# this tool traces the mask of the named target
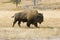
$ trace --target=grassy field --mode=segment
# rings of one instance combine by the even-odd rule
[[[27,28],[26,23],[23,23],[21,22],[21,27],[18,27],[17,22],[15,26],[13,29],[12,25],[14,20],[14,18],[12,18],[13,15],[18,12],[20,12],[20,10],[23,10],[26,7],[27,8],[26,6],[33,6],[33,3],[32,2],[27,2],[27,1],[26,2],[21,2],[21,4],[20,3],[18,8],[16,8],[16,5],[12,3],[6,3],[8,0],[3,0],[4,1],[0,0],[0,40],[60,40],[60,2],[56,2],[54,1],[54,2],[48,2],[46,0],[44,2],[42,1],[38,3],[38,7],[40,7],[38,8],[39,10],[38,11],[43,14],[44,17],[44,22],[42,24],[38,24],[38,25],[40,28],[35,28],[34,25],[29,26],[32,28]],[[41,10],[41,7],[43,9],[47,8],[47,10]],[[56,8],[58,8],[56,9]],[[56,0],[57,1],[57,0]],[[59,1],[59,0],[58,0]],[[45,2],[46,1],[46,2]],[[28,4],[29,3],[29,4]],[[40,9],[39,8],[40,8]],[[49,8],[50,8],[50,9]],[[49,10],[48,9],[49,9]],[[59,10],[58,10],[59,9]]]
[[[0,10],[17,10],[26,9],[30,7],[33,8],[34,6],[33,7],[33,2],[31,1],[24,1],[20,3],[18,8],[16,8],[16,5],[11,2],[6,3],[4,2],[0,2]],[[42,10],[47,10],[45,9],[54,10],[60,10],[60,2],[41,2],[39,1],[36,8]]]
[[[14,28],[13,29],[12,25],[14,18],[10,18],[16,13],[20,11],[0,11],[0,39],[3,40],[53,40],[51,39],[57,40],[58,39],[59,40],[60,38],[60,30],[59,32],[60,28],[60,11],[58,10],[59,11],[55,10],[44,10],[46,11],[42,10],[44,11],[38,11],[42,13],[43,13],[44,18],[44,22],[42,24],[38,24],[38,26],[41,28],[35,28],[32,24],[30,27],[32,28],[27,28],[26,23],[21,23],[21,28],[18,27],[17,22]]]

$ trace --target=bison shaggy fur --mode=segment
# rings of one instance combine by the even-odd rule
[[[43,21],[43,14],[42,13],[38,13],[33,17],[30,19],[28,19],[26,15],[28,15],[22,12],[17,12],[19,13],[14,13],[16,14],[12,17],[14,17],[13,28],[15,24],[18,20],[18,24],[20,28],[20,23],[23,22],[27,22],[27,26],[30,27],[31,24],[35,25],[35,27],[39,27],[37,25],[37,23],[40,23],[40,25]]]

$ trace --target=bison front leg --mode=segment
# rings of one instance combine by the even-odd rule
[[[18,25],[20,28],[20,25],[21,21],[18,21]]]
[[[39,28],[36,22],[35,24],[34,22],[34,26],[37,28]]]

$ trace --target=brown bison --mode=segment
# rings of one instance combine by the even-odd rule
[[[43,21],[43,14],[37,12],[37,14],[32,16],[30,19],[28,18],[26,13],[22,12],[18,12],[20,13],[16,13],[13,17],[14,17],[13,28],[15,24],[18,20],[18,24],[20,28],[20,23],[23,22],[27,22],[27,26],[30,27],[31,24],[36,25],[34,26],[38,27],[37,24],[38,23],[40,23],[40,25]],[[31,15],[30,14],[30,16],[31,16]]]

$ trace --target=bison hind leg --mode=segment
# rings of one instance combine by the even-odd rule
[[[20,28],[20,25],[21,21],[18,21],[18,25]]]
[[[14,20],[13,24],[13,28],[15,24],[16,24],[17,20]]]
[[[31,28],[30,27],[30,24],[31,23],[27,22],[27,27]]]

